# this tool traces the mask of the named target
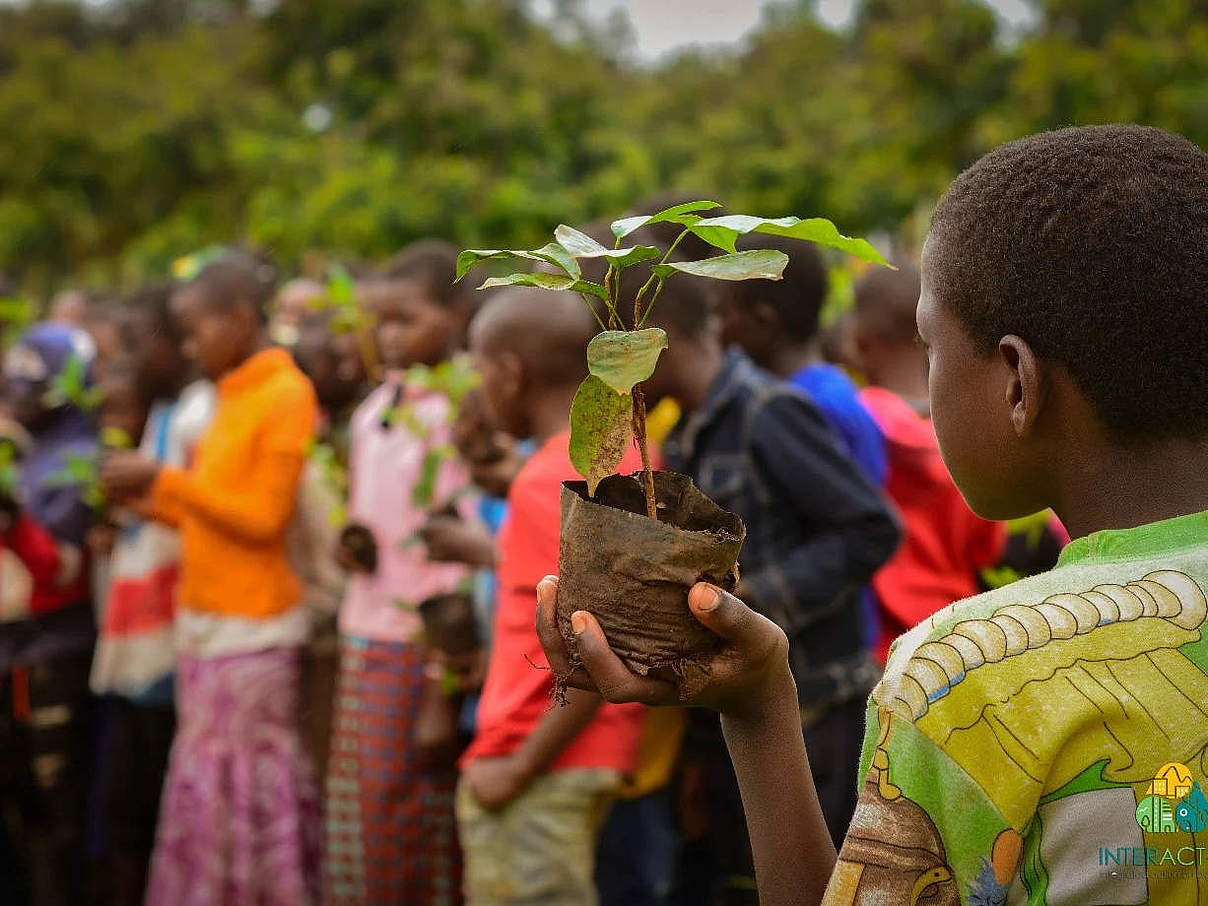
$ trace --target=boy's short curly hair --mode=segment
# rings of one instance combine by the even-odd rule
[[[979,350],[989,353],[1004,335],[1015,334],[1028,342],[1039,355],[1064,366],[1117,443],[1181,437],[1198,438],[1208,433],[1208,156],[1190,141],[1155,128],[1135,125],[1108,125],[1061,129],[1008,143],[985,156],[957,178],[936,208],[932,223],[926,276],[938,302],[956,313]]]

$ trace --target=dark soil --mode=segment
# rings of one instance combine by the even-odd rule
[[[558,622],[574,663],[578,658],[569,616],[576,610],[586,610],[597,618],[613,650],[637,674],[682,675],[689,665],[704,667],[722,642],[693,617],[687,605],[688,590],[702,580],[732,591],[737,581],[737,562],[746,529],[738,515],[725,511],[697,489],[687,476],[668,472],[653,473],[659,519],[648,518],[639,474],[605,478],[594,500],[590,498],[583,480],[563,483]]]

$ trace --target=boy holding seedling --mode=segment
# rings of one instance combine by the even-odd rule
[[[931,413],[944,458],[972,509],[990,519],[1017,517],[1052,506],[1074,538],[1054,570],[949,606],[899,639],[869,704],[860,805],[837,859],[824,828],[800,735],[783,632],[732,596],[702,584],[690,591],[690,608],[726,645],[693,701],[720,710],[748,812],[764,905],[888,903],[1182,903],[1203,900],[1206,886],[1195,835],[1208,827],[1204,793],[1208,730],[1208,665],[1203,638],[1208,606],[1208,360],[1208,155],[1182,138],[1150,127],[1114,125],[1064,129],[1002,145],[957,178],[936,209],[924,254],[916,325],[928,352]],[[590,614],[571,618],[587,671],[611,701],[678,702],[682,690],[625,671]],[[541,587],[539,629],[555,670],[568,667],[554,615],[556,582]]]
[[[887,492],[902,515],[905,537],[902,545],[873,581],[880,610],[880,632],[876,647],[877,659],[884,665],[892,641],[948,603],[978,593],[978,572],[997,563],[1005,550],[1006,534],[1003,524],[982,519],[970,510],[944,465],[930,419],[926,351],[918,342],[915,313],[920,287],[918,270],[904,264],[899,270],[873,269],[856,286],[854,332],[861,367],[871,383],[860,395],[883,430],[889,461]]]
[[[181,553],[178,535],[172,527],[127,513],[122,517],[108,560],[108,577],[103,591],[98,591],[99,635],[92,665],[91,686],[96,695],[105,697],[107,725],[103,740],[100,808],[113,863],[114,903],[141,904],[158,816],[160,796],[176,722],[173,704],[175,660],[173,632]],[[193,370],[183,354],[183,336],[171,309],[172,284],[146,286],[131,297],[122,327],[124,343],[131,355],[131,383],[123,390],[116,386],[114,368],[101,385],[106,395],[101,407],[102,441],[108,443],[107,429],[120,429],[127,445],[137,442],[144,456],[167,465],[186,468],[214,408],[212,385],[205,381],[189,382]],[[133,404],[146,419],[130,420],[123,404]]]
[[[72,458],[91,459],[96,453],[95,427],[70,394],[62,393],[63,375],[71,373],[81,392],[91,392],[90,364],[78,358],[71,327],[48,322],[31,327],[5,355],[7,397],[13,416],[29,433],[33,445],[22,461],[16,485],[0,494],[0,544],[18,560],[6,573],[0,627],[0,771],[0,804],[20,817],[20,833],[0,841],[13,854],[22,876],[12,880],[14,889],[27,889],[34,903],[64,903],[82,900],[83,831],[89,767],[90,712],[88,674],[94,638],[84,541],[93,517],[79,487],[57,479]]]
[[[577,478],[569,453],[569,414],[572,400],[586,372],[586,348],[596,323],[577,297],[534,290],[508,290],[489,301],[471,327],[471,347],[483,379],[482,392],[493,421],[514,437],[532,437],[539,446],[510,484],[507,515],[498,539],[497,603],[491,660],[479,707],[477,735],[462,759],[463,774],[457,797],[459,827],[466,860],[466,898],[470,906],[541,903],[590,906],[596,902],[593,871],[597,835],[607,807],[634,763],[641,722],[640,707],[602,704],[599,695],[568,689],[566,706],[549,708],[554,676],[545,669],[540,644],[532,628],[532,596],[538,582],[556,568],[559,555],[559,515],[562,480]],[[631,445],[620,469],[632,472],[642,464]]]
[[[472,575],[464,564],[430,562],[419,535],[432,510],[449,504],[465,509],[474,503],[464,494],[470,479],[456,458],[432,459],[438,449],[450,444],[452,404],[448,394],[405,383],[407,369],[417,365],[435,366],[447,360],[461,347],[470,310],[463,286],[453,286],[456,250],[441,242],[427,241],[405,248],[378,278],[357,289],[374,316],[376,345],[386,379],[355,409],[350,426],[350,492],[344,558],[353,568],[340,611],[341,656],[327,784],[325,876],[328,902],[339,904],[414,903],[441,906],[458,902],[461,874],[453,801],[455,777],[451,764],[431,772],[423,765],[416,729],[427,686],[440,678],[427,676],[419,606],[425,599],[457,591]],[[427,471],[431,482],[425,494],[418,493]],[[353,537],[361,540],[355,551],[348,544]]]

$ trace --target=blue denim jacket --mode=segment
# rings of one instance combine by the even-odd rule
[[[731,350],[702,407],[684,418],[668,439],[664,452],[669,466],[691,476],[704,493],[745,520],[748,535],[739,561],[747,602],[780,625],[790,639],[790,661],[803,709],[836,704],[866,695],[878,677],[864,643],[860,594],[874,572],[891,556],[899,540],[899,527],[879,492],[843,451],[821,415],[800,391],[757,369],[743,354]]]

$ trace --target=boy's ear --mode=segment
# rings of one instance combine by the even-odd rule
[[[998,354],[1007,370],[1008,381],[1005,391],[1005,401],[1009,408],[1011,423],[1018,437],[1026,437],[1031,433],[1047,401],[1049,389],[1047,375],[1039,358],[1027,342],[1015,335],[1006,335],[999,341]]]

